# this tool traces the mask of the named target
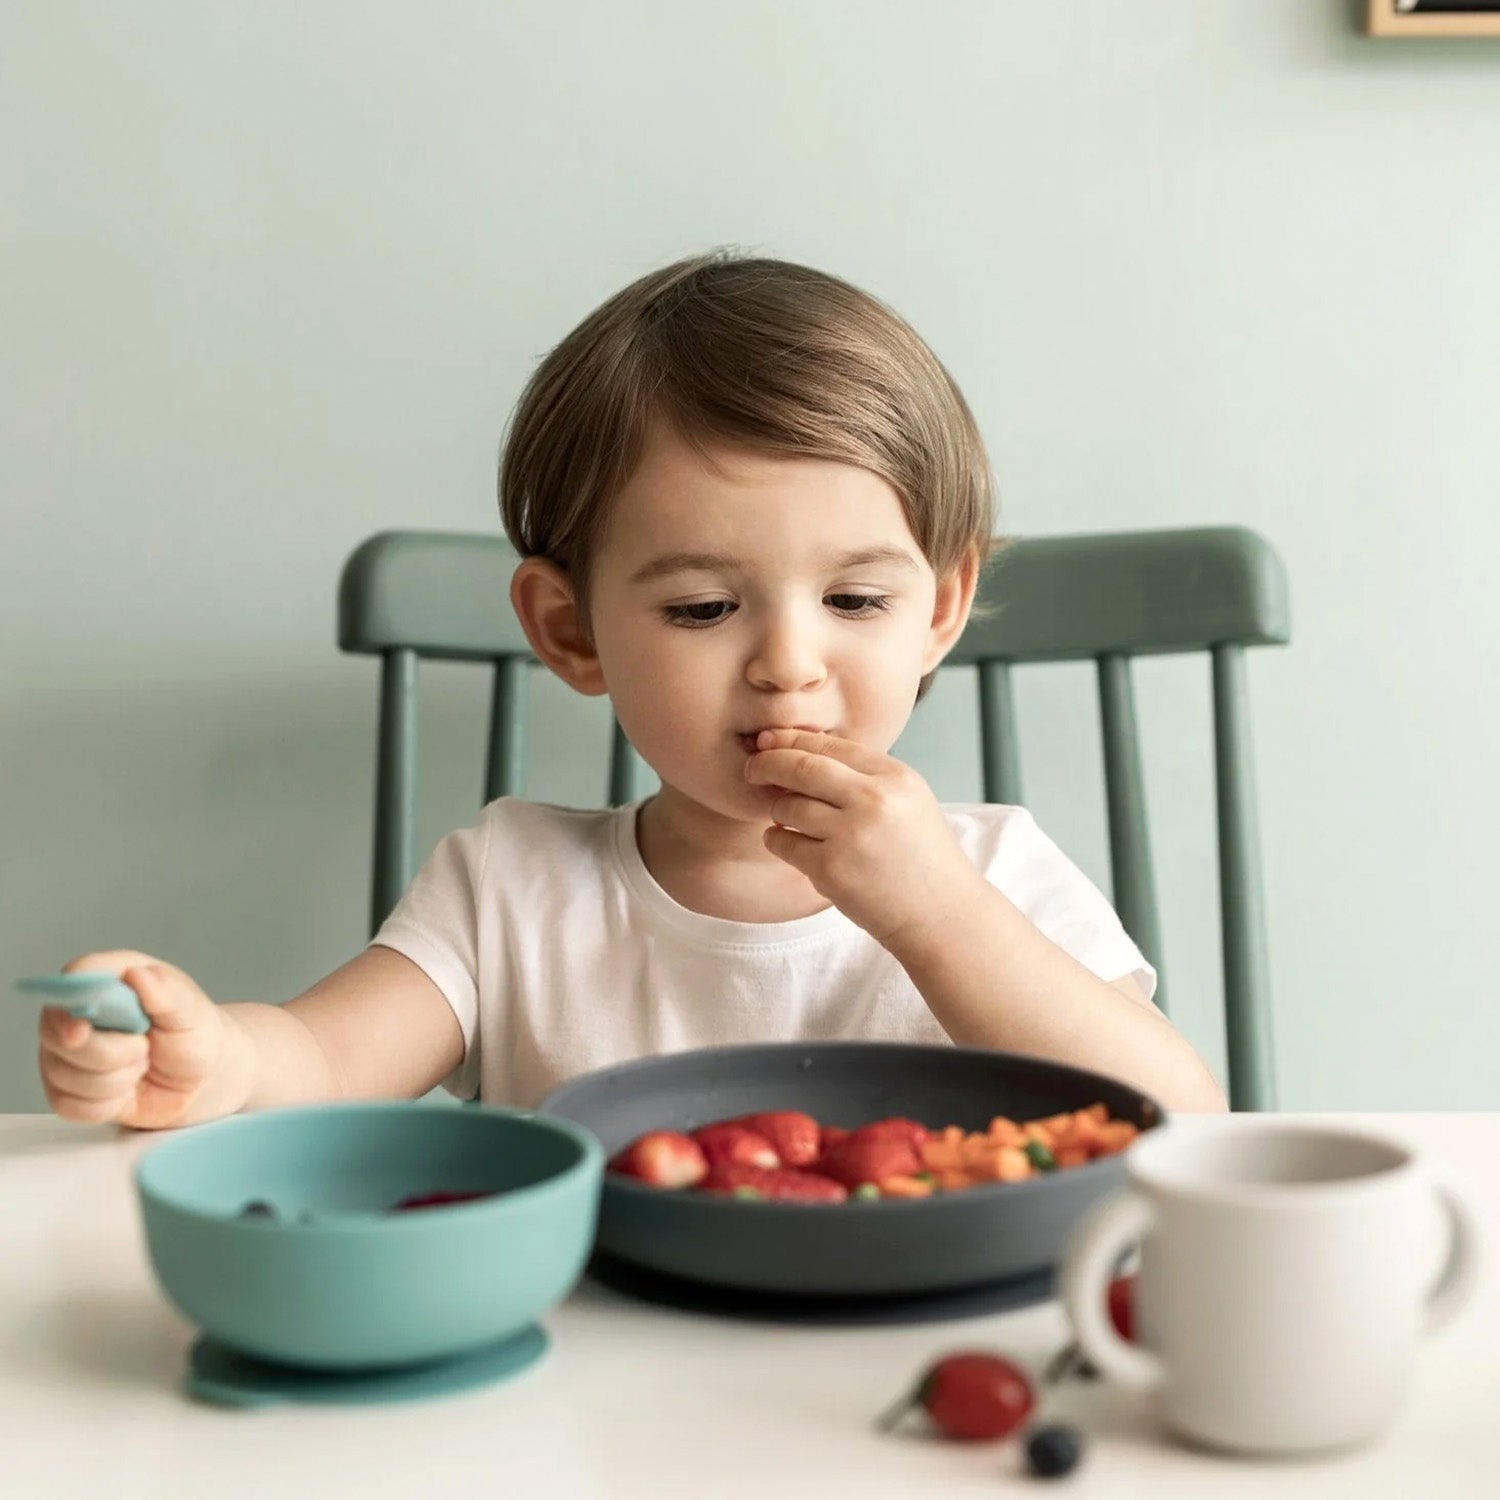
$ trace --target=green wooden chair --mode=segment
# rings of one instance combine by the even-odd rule
[[[1014,664],[1091,658],[1097,663],[1114,903],[1127,930],[1161,974],[1161,948],[1131,671],[1132,656],[1207,651],[1212,670],[1223,964],[1230,1099],[1234,1109],[1274,1108],[1269,978],[1251,755],[1244,649],[1289,640],[1288,592],[1280,557],[1262,537],[1244,528],[1216,527],[1017,539],[987,569],[979,594],[991,612],[972,622],[947,661],[977,669],[984,799],[1015,804],[1022,800],[1010,671]],[[416,870],[417,670],[421,658],[490,664],[493,683],[483,800],[522,792],[524,675],[535,663],[506,593],[516,555],[501,536],[399,530],[374,535],[357,548],[343,568],[338,598],[340,648],[381,657],[371,929],[375,930]],[[608,774],[608,802],[619,805],[643,794],[649,773],[615,725]]]

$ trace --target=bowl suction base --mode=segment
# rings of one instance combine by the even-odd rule
[[[479,1349],[435,1361],[372,1370],[326,1371],[283,1365],[241,1354],[203,1334],[190,1348],[186,1387],[189,1394],[214,1404],[241,1407],[282,1403],[369,1404],[430,1398],[458,1393],[512,1377],[536,1363],[548,1348],[548,1335],[535,1323],[519,1333]]]

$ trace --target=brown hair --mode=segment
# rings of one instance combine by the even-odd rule
[[[608,508],[638,463],[651,422],[662,419],[701,451],[714,442],[772,456],[833,460],[864,468],[887,480],[899,496],[912,534],[939,578],[955,568],[972,548],[984,564],[992,548],[993,501],[987,457],[974,418],[954,381],[922,339],[887,306],[841,279],[801,265],[720,251],[675,262],[635,281],[600,305],[544,358],[524,389],[510,423],[500,464],[499,501],[506,533],[522,556],[545,556],[569,572],[585,608],[589,569]]]

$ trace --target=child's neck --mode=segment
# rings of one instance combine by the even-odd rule
[[[802,873],[768,852],[760,839],[760,830],[750,828],[728,848],[703,836],[706,831],[695,828],[691,819],[677,819],[658,797],[650,799],[637,813],[636,838],[642,861],[657,884],[678,904],[700,914],[734,921],[768,923],[795,920],[825,910],[831,905]]]

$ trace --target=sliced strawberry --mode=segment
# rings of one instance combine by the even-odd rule
[[[918,1150],[933,1137],[934,1132],[917,1121],[902,1117],[891,1117],[861,1125],[852,1134],[861,1139],[886,1139],[893,1138],[907,1143]]]
[[[709,1164],[700,1146],[689,1136],[677,1132],[655,1131],[639,1137],[624,1148],[609,1163],[610,1170],[637,1178],[651,1186],[667,1188],[681,1188],[695,1185],[707,1175]]]
[[[726,1163],[740,1163],[771,1169],[780,1167],[781,1160],[771,1142],[764,1136],[739,1123],[717,1121],[692,1132],[692,1138],[697,1144],[711,1167]]]
[[[819,1123],[811,1116],[801,1112],[787,1110],[753,1114],[741,1117],[731,1123],[742,1125],[768,1140],[784,1166],[795,1168],[809,1165],[819,1154],[821,1142]]]
[[[393,1206],[392,1212],[402,1212],[419,1210],[496,1196],[495,1192],[485,1191],[436,1191],[431,1193],[408,1196]]]
[[[831,1126],[825,1126],[821,1128],[820,1139],[820,1154],[827,1151],[833,1146],[838,1144],[849,1137],[853,1133],[849,1129]]]
[[[790,1168],[769,1169],[743,1163],[724,1163],[713,1168],[701,1185],[704,1192],[732,1195],[740,1191],[752,1192],[767,1201],[843,1202],[847,1197],[847,1191],[841,1184],[819,1174]]]
[[[858,1131],[823,1153],[816,1162],[816,1170],[852,1189],[866,1183],[878,1184],[891,1177],[911,1177],[923,1170],[923,1164],[917,1148],[909,1141],[894,1134],[868,1136]]]

